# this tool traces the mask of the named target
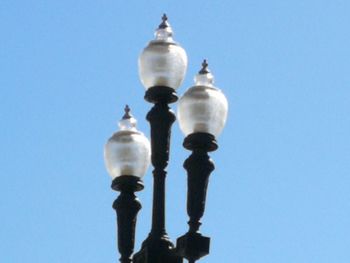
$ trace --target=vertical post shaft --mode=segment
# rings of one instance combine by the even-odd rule
[[[159,238],[166,236],[165,221],[165,184],[166,172],[165,170],[168,164],[170,144],[171,127],[175,120],[175,116],[168,106],[166,102],[157,102],[147,115],[147,119],[150,123],[151,129],[151,144],[152,154],[151,161],[154,168],[153,173],[154,178],[153,193],[153,202],[152,225],[151,234],[155,237]]]
[[[148,89],[145,96],[146,100],[154,104],[154,105],[147,115],[147,120],[149,121],[151,129],[151,161],[154,168],[153,173],[154,180],[153,191],[153,200],[152,227],[148,238],[143,242],[141,250],[134,255],[134,263],[182,263],[182,259],[175,254],[174,245],[170,240],[166,232],[165,221],[165,190],[166,168],[168,164],[171,132],[171,127],[176,118],[174,114],[167,104],[177,101],[177,97],[175,92],[172,88],[156,86]]]

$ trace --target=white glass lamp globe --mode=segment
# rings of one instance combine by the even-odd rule
[[[213,85],[215,79],[208,69],[208,65],[205,59],[200,72],[195,77],[195,85],[187,90],[184,95],[180,98],[178,106],[178,118],[180,127],[183,133],[187,136],[193,133],[208,133],[217,137],[223,129],[226,122],[228,110],[228,103],[226,98],[220,90]]]
[[[107,142],[104,148],[104,156],[106,168],[112,179],[124,175],[135,176],[140,178],[144,176],[150,163],[150,142],[141,132],[136,129],[136,121],[130,114],[130,110],[128,106],[125,107],[125,115],[119,123],[120,130],[112,135],[112,136]]]
[[[173,32],[167,20],[167,16],[163,15],[162,21],[155,33],[155,40],[152,40],[139,56],[138,64],[140,80],[145,88],[148,89],[155,86],[163,86],[177,89],[183,81],[187,68],[187,56],[185,50],[172,39]]]

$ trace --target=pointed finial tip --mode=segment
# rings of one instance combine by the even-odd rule
[[[207,59],[204,59],[202,63],[203,68],[207,68],[208,66],[208,64]]]
[[[124,109],[125,113],[129,113],[130,112],[130,108],[128,104],[126,104]]]
[[[207,59],[204,59],[202,63],[202,67],[200,71],[199,70],[199,74],[205,74],[210,73],[210,72],[208,68],[208,64]]]
[[[132,116],[130,113],[131,110],[128,104],[127,103],[124,109],[125,113],[123,117],[123,119],[130,119]]]
[[[159,29],[164,29],[168,27],[169,27],[168,18],[166,14],[164,13],[162,17],[162,21],[160,25],[159,24]]]

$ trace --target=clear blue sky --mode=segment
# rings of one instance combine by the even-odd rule
[[[350,59],[350,2],[345,0],[191,1],[138,1],[84,0],[36,1],[2,0],[0,4],[0,162],[0,262],[5,263],[96,263],[117,261],[115,215],[111,205],[117,194],[110,189],[110,179],[105,171],[102,152],[105,141],[115,131],[125,103],[130,105],[141,129],[148,135],[149,129],[144,117],[151,106],[143,100],[144,90],[137,75],[137,57],[145,45],[150,40],[163,12],[167,13],[175,33],[175,37],[188,52],[189,66],[185,82],[179,90],[180,95],[190,86],[203,58],[208,59],[217,84],[227,96],[230,106],[228,124],[219,140],[220,149],[212,155],[217,167],[210,180],[206,214],[203,220],[202,233],[212,237],[211,254],[200,262],[209,263],[348,263],[350,259]],[[168,232],[173,240],[186,231],[186,177],[181,165],[189,153],[181,147],[183,136],[175,123],[173,130],[171,161],[168,180],[167,213]],[[146,189],[138,195],[144,206],[138,217],[136,250],[149,231],[150,223],[152,181],[150,170],[145,177]]]

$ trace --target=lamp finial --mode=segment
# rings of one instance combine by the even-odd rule
[[[158,28],[160,29],[164,29],[170,26],[168,22],[168,18],[166,14],[164,13],[162,17],[162,22],[159,26]]]
[[[132,118],[132,116],[130,112],[131,111],[130,107],[126,104],[126,105],[124,109],[125,113],[122,119],[128,119]]]
[[[200,71],[199,70],[199,74],[206,74],[210,73],[210,70],[208,68],[208,64],[207,59],[204,59],[202,63],[202,67]]]

